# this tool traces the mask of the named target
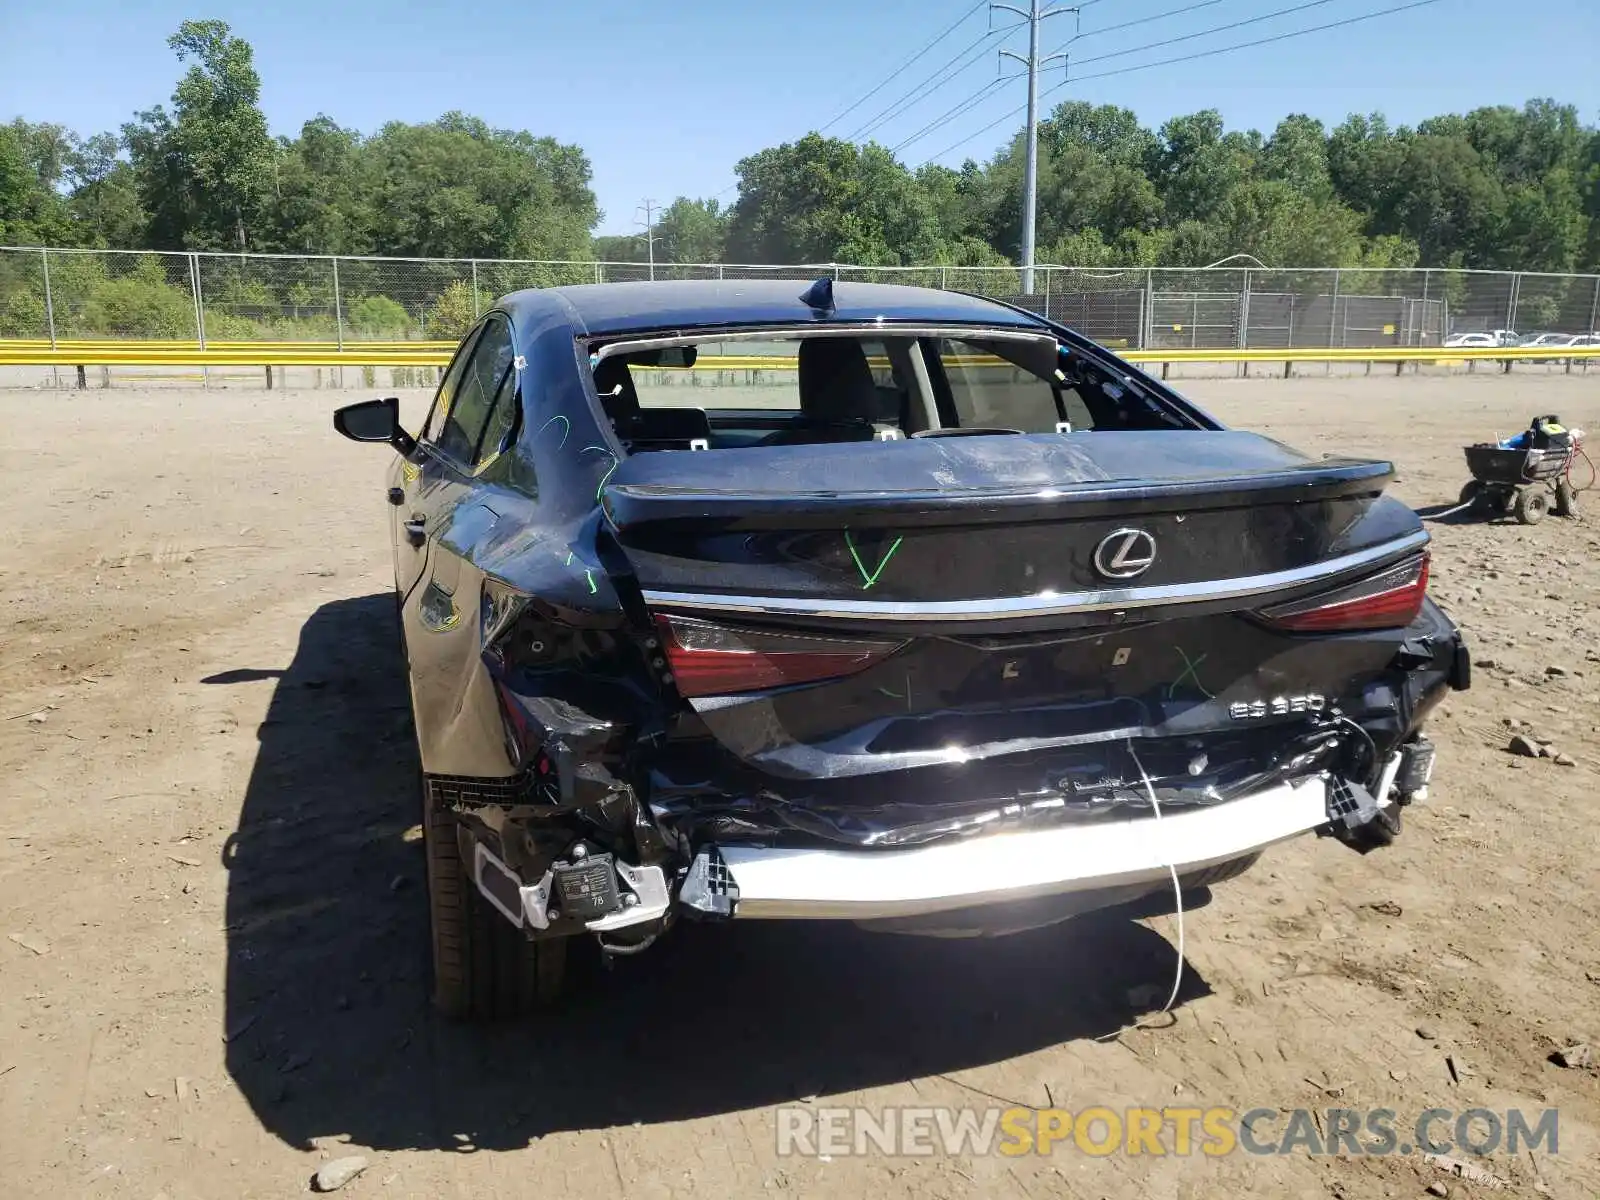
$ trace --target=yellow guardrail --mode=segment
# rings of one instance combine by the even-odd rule
[[[117,340],[46,341],[38,340],[0,340],[0,365],[107,366],[161,365],[194,367],[229,366],[445,366],[455,349],[455,342],[367,342],[338,344],[331,342],[239,342],[210,341],[202,348],[198,342]],[[1504,362],[1600,359],[1600,347],[1447,347],[1430,346],[1269,349],[1146,349],[1117,351],[1125,360],[1142,363],[1430,362],[1444,364],[1476,361]],[[694,370],[779,370],[796,368],[794,357],[725,355],[699,357]]]

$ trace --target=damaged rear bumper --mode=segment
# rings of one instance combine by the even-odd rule
[[[458,830],[475,885],[492,907],[531,937],[589,934],[652,940],[677,914],[710,918],[843,920],[887,927],[927,917],[1042,903],[1064,916],[1116,904],[1168,888],[1175,873],[1186,888],[1239,873],[1266,847],[1306,833],[1334,836],[1363,851],[1388,842],[1399,832],[1399,808],[1425,797],[1433,762],[1432,744],[1418,737],[1388,757],[1375,791],[1327,771],[1268,786],[1219,803],[1128,818],[972,835],[909,848],[871,849],[708,841],[671,864],[635,865],[577,842],[567,857],[550,864],[536,880],[519,874],[465,825]]]
[[[1140,884],[1166,885],[1172,867],[1181,875],[1246,856],[1275,843],[1326,826],[1330,819],[1328,787],[1320,777],[1268,788],[1214,807],[1165,816],[989,835],[909,849],[868,851],[728,845],[703,848],[696,856],[680,890],[679,903],[693,910],[743,919],[819,919],[877,920],[1022,901],[1077,892],[1118,890]]]

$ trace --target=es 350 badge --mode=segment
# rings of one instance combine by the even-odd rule
[[[1313,693],[1299,695],[1281,696],[1261,700],[1233,702],[1229,707],[1230,719],[1245,720],[1302,713],[1322,712],[1326,704],[1324,695]]]

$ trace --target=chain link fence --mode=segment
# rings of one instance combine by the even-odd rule
[[[524,288],[621,281],[832,277],[842,281],[894,283],[975,292],[1044,313],[1112,347],[1143,349],[1298,349],[1437,345],[1453,333],[1502,331],[1600,333],[1600,276],[1428,269],[1036,268],[1034,294],[1021,294],[1021,271],[1014,267],[695,264],[450,260],[0,248],[0,338],[37,340],[168,339],[208,342],[306,341],[346,343],[457,339],[498,296]]]

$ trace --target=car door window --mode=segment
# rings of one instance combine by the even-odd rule
[[[468,357],[456,391],[437,438],[437,445],[442,452],[468,468],[474,465],[478,448],[502,382],[511,369],[514,354],[509,325],[502,317],[495,316],[486,322],[483,331]]]
[[[445,418],[449,411],[477,337],[480,331],[474,328],[463,341],[445,372],[430,408],[421,435],[423,440],[431,442],[437,441]]]

